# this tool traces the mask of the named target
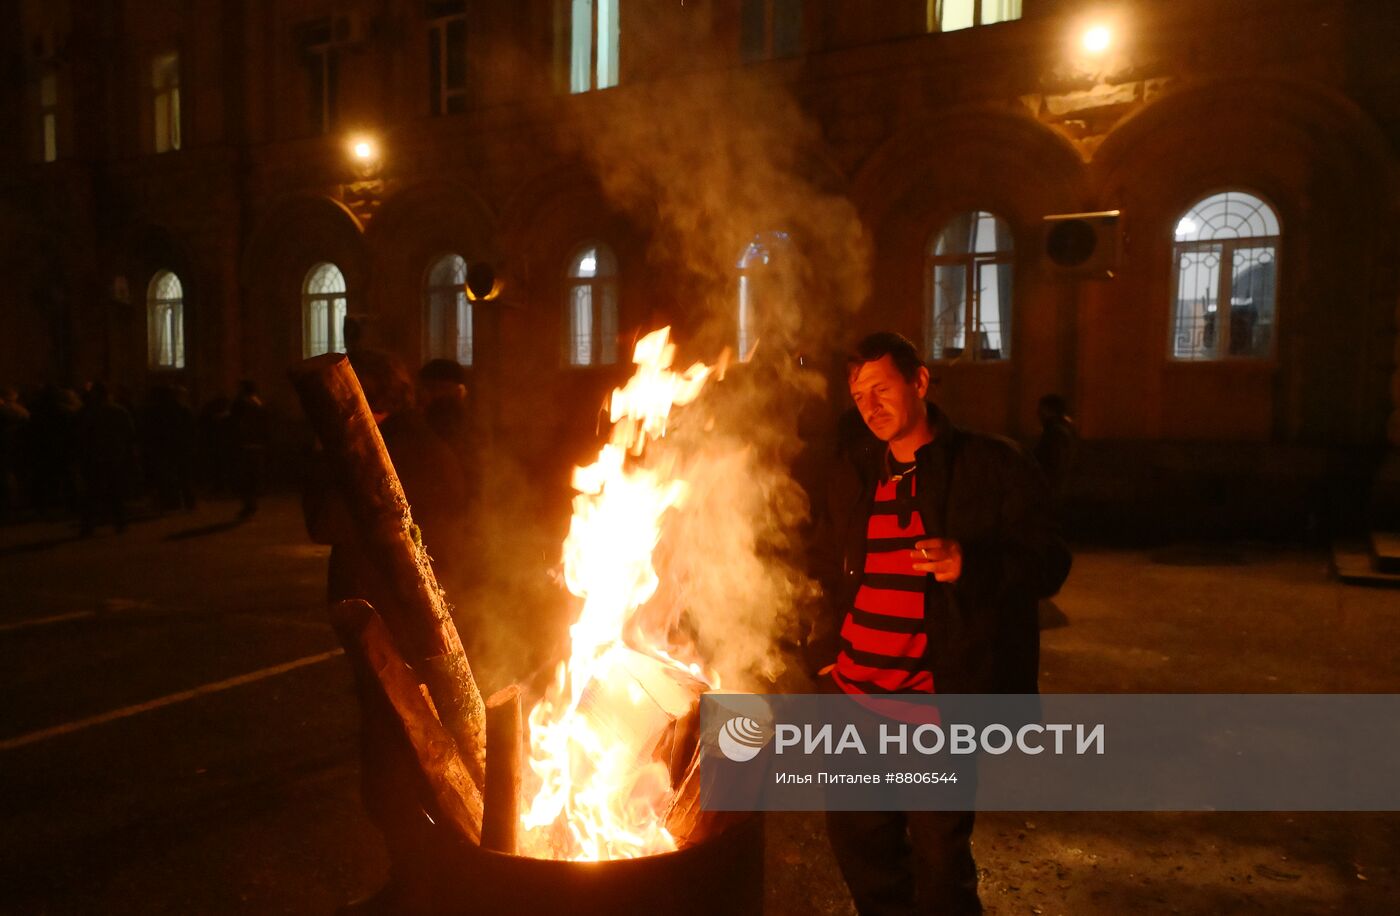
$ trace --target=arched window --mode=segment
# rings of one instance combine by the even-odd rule
[[[759,332],[765,302],[774,294],[774,287],[779,279],[776,275],[778,259],[784,257],[790,242],[788,233],[779,231],[757,233],[741,254],[736,265],[738,273],[736,350],[740,361],[747,361],[761,336]]]
[[[304,338],[303,355],[308,358],[330,352],[345,352],[344,325],[347,311],[345,278],[339,268],[332,263],[322,262],[313,266],[306,275],[302,293]]]
[[[471,366],[473,357],[473,321],[472,306],[465,293],[467,262],[456,254],[448,254],[434,262],[427,273],[425,295],[426,359],[444,358],[453,360],[465,366]]]
[[[570,261],[568,271],[566,360],[569,365],[580,366],[616,363],[617,310],[617,263],[613,253],[605,244],[589,243],[578,250]]]
[[[1014,279],[1013,275],[1014,243],[1007,221],[987,211],[970,211],[954,217],[933,239],[928,249],[929,293],[926,311],[926,350],[930,359],[967,358],[984,361],[1006,360],[1010,355]]]
[[[157,272],[149,282],[147,302],[148,342],[148,363],[151,368],[164,369],[184,369],[183,288],[178,276],[170,271],[162,270]]]
[[[1260,358],[1272,355],[1275,318],[1276,263],[1280,231],[1279,219],[1271,206],[1257,196],[1234,189],[1209,196],[1192,205],[1176,222],[1173,247],[1175,270],[1171,354],[1174,359],[1197,361],[1233,357]]]

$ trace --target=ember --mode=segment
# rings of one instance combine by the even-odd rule
[[[713,370],[699,362],[680,374],[670,369],[676,352],[666,327],[639,340],[634,351],[635,375],[611,398],[612,433],[594,464],[576,469],[573,519],[564,546],[565,582],[583,604],[571,634],[570,658],[561,663],[551,690],[530,712],[531,799],[521,818],[520,852],[534,857],[579,860],[630,858],[676,850],[677,840],[666,828],[666,818],[676,794],[673,783],[685,774],[693,748],[695,711],[701,693],[718,685],[716,678],[669,640],[671,633],[646,631],[634,615],[656,593],[659,581],[652,559],[666,513],[684,500],[687,486],[667,460],[648,460],[647,443],[664,437],[671,409],[695,399]]]

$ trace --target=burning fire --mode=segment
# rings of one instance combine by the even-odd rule
[[[687,488],[670,461],[643,462],[647,443],[664,437],[671,409],[696,399],[713,369],[699,362],[679,374],[671,369],[676,350],[665,327],[640,339],[634,350],[635,375],[610,398],[611,437],[593,464],[575,469],[573,515],[564,547],[565,582],[570,592],[582,599],[582,610],[570,629],[571,649],[547,695],[530,711],[530,767],[539,784],[521,816],[521,853],[534,857],[577,860],[626,858],[672,851],[677,845],[663,823],[673,794],[669,766],[656,758],[656,736],[666,728],[666,715],[685,708],[695,685],[715,687],[717,679],[672,656],[666,632],[646,632],[633,616],[656,593],[660,580],[651,560],[667,512],[683,502]]]

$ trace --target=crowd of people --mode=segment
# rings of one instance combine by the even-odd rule
[[[155,385],[138,404],[127,391],[98,381],[76,389],[51,384],[22,392],[11,386],[0,387],[0,521],[76,519],[83,535],[109,523],[118,532],[124,531],[135,507],[157,512],[192,510],[200,498],[238,497],[243,517],[255,513],[262,484],[262,461],[269,439],[268,415],[253,382],[244,381],[233,398],[223,395],[209,399],[197,413],[186,389],[177,385]]]

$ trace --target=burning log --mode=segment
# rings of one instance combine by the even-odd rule
[[[703,810],[702,805],[702,783],[700,769],[700,756],[698,752],[689,764],[666,817],[666,827],[681,849],[700,844],[751,816],[748,812]]]
[[[305,360],[290,372],[305,412],[327,455],[330,472],[342,492],[367,553],[376,559],[397,600],[380,608],[398,646],[427,687],[442,724],[452,737],[479,794],[485,783],[485,715],[483,703],[447,604],[411,518],[410,509],[374,419],[350,363],[344,355],[334,353]]]
[[[516,853],[521,793],[521,766],[523,751],[522,710],[519,686],[512,685],[495,694],[486,701],[486,729],[487,741],[485,798],[481,841],[484,848],[511,854]]]
[[[479,785],[467,768],[453,739],[439,721],[428,698],[421,692],[418,679],[403,659],[385,622],[367,602],[357,600],[339,602],[331,610],[332,621],[353,662],[367,678],[377,684],[399,720],[446,827],[468,842],[477,843],[482,838],[483,800]]]

